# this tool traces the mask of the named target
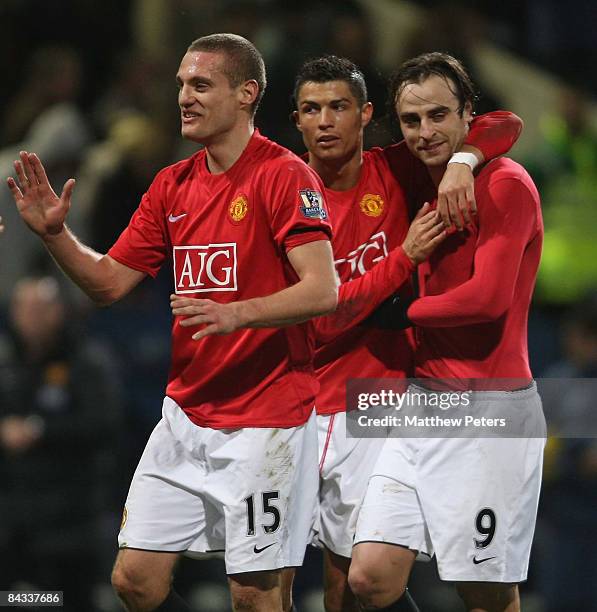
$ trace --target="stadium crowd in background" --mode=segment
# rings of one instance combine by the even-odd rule
[[[122,384],[113,353],[105,346],[82,335],[76,311],[54,276],[23,277],[15,286],[10,303],[7,329],[0,334],[0,458],[2,523],[0,527],[0,546],[4,553],[0,562],[0,589],[5,590],[22,589],[53,590],[58,584],[66,592],[65,609],[73,612],[92,608],[95,589],[105,581],[113,548],[113,533],[118,524],[121,487],[118,472],[122,458]]]

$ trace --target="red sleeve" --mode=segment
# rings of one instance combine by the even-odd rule
[[[117,261],[129,267],[155,277],[166,257],[168,252],[163,210],[159,193],[159,181],[157,177],[148,190],[143,196],[139,206],[133,215],[128,225],[108,252],[108,255]]]
[[[272,232],[275,242],[282,251],[286,250],[288,241],[288,248],[293,248],[299,238],[292,238],[303,234],[304,239],[301,243],[322,239],[321,233],[325,234],[325,239],[331,239],[331,227],[328,221],[323,196],[323,186],[317,174],[301,161],[297,160],[291,160],[266,173],[265,198],[270,207]]]
[[[330,240],[330,236],[328,232],[325,232],[320,229],[313,229],[305,232],[293,233],[288,234],[284,242],[284,246],[287,253],[294,248],[311,242],[323,240]]]
[[[334,313],[314,320],[314,324],[318,343],[323,344],[330,342],[339,335],[359,324],[364,320],[387,298],[408,280],[414,270],[414,265],[406,255],[402,247],[398,247],[389,253],[387,257],[362,276],[340,285],[338,295],[338,307]]]
[[[482,152],[486,161],[507,153],[508,153],[519,137],[523,127],[523,123],[521,119],[513,113],[506,111],[494,111],[475,118],[472,123],[470,131],[464,143],[474,146]]]
[[[461,285],[440,295],[423,297],[413,302],[408,310],[408,317],[414,324],[425,327],[455,327],[493,321],[502,316],[511,305],[520,265],[526,246],[537,231],[537,199],[521,181],[513,178],[502,178],[487,186],[487,193],[479,207],[479,232],[474,259],[472,278]]]

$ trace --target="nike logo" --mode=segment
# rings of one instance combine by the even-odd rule
[[[276,542],[273,543],[268,545],[261,548],[259,548],[256,546],[254,546],[254,553],[256,553],[257,554],[262,552],[268,548],[278,543]]]
[[[493,559],[497,558],[495,556],[482,559],[477,559],[475,555],[473,558],[473,563],[476,565],[492,559]]]
[[[187,213],[185,213],[175,216],[171,214],[169,215],[168,220],[173,223],[176,222],[187,215]]]

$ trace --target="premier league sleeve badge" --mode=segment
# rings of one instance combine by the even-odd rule
[[[323,205],[323,199],[321,194],[315,190],[307,189],[300,189],[301,204],[300,209],[302,213],[306,218],[311,219],[317,218],[323,220],[327,219],[327,214]]]

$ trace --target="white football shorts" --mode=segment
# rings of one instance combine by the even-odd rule
[[[119,547],[156,551],[181,552],[193,557],[223,551],[228,574],[277,569],[288,566],[300,566],[310,537],[317,496],[318,481],[316,420],[314,411],[306,425],[292,428],[247,428],[232,430],[215,430],[194,425],[174,401],[166,397],[163,404],[162,418],[150,436],[131,483],[119,536]]]
[[[523,438],[474,437],[426,438],[397,437],[386,440],[373,471],[358,520],[355,542],[381,542],[400,545],[430,556],[436,554],[440,578],[447,581],[467,581],[517,583],[526,580],[539,498],[545,437]],[[472,392],[471,415],[477,402],[507,401],[510,406],[525,413],[526,423],[535,431],[545,431],[545,423],[540,398],[533,383],[531,388],[510,392]]]
[[[319,443],[320,471],[319,494],[319,510],[314,529],[315,533],[312,543],[317,546],[323,545],[332,552],[344,557],[351,557],[358,513],[366,490],[368,481],[385,440],[377,438],[352,438],[346,436],[346,412],[342,411],[331,415],[317,415],[317,424]]]

